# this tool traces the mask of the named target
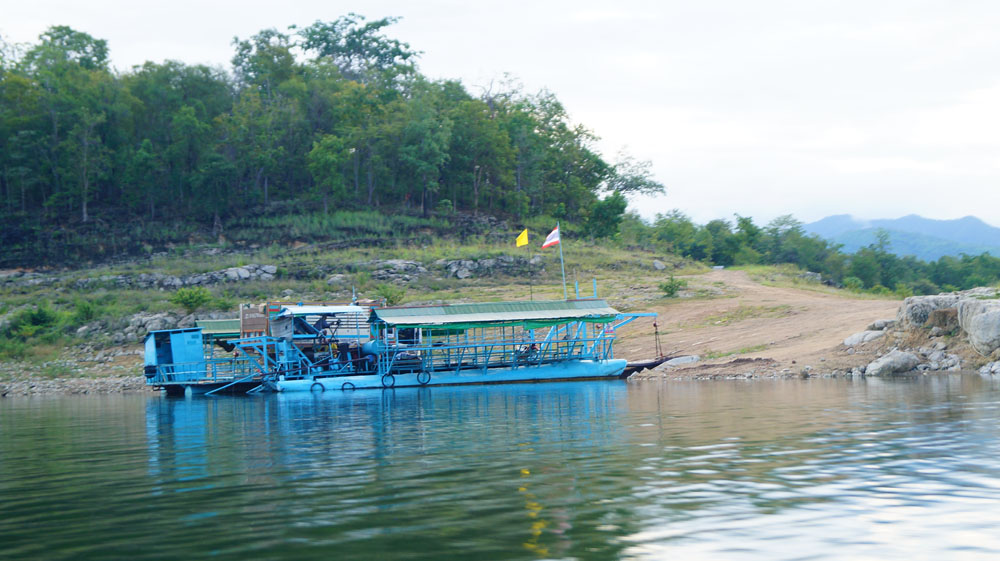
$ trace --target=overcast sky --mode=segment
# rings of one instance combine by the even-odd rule
[[[67,25],[108,41],[114,66],[123,71],[145,61],[171,59],[229,67],[233,36],[245,38],[262,29],[331,20],[352,10],[369,18],[401,16],[388,33],[422,52],[419,69],[430,78],[460,79],[472,93],[509,72],[531,92],[547,87],[563,102],[572,118],[602,137],[598,147],[610,160],[623,146],[638,159],[651,159],[656,178],[667,186],[667,196],[633,202],[632,207],[647,217],[677,208],[700,223],[741,213],[762,223],[789,212],[806,223],[831,214],[852,214],[861,218],[893,218],[912,213],[938,219],[975,215],[994,225],[1000,222],[1000,1],[838,1],[718,0],[654,2],[520,1],[370,1],[355,3],[328,0],[224,1],[0,0],[0,36],[11,42],[32,42],[49,25]]]

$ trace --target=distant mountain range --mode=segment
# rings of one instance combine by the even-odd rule
[[[915,215],[910,215],[895,219],[860,220],[848,215],[833,215],[803,226],[805,231],[842,245],[845,252],[852,253],[863,247],[876,243],[876,230],[883,229],[889,233],[890,246],[889,251],[901,256],[911,255],[926,261],[933,261],[945,255],[958,256],[962,254],[977,255],[987,252],[1000,258],[1000,228],[994,227],[973,216],[950,220],[934,220]]]

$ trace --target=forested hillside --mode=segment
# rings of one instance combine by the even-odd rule
[[[511,84],[496,84],[471,92],[457,81],[430,81],[417,70],[418,51],[386,34],[394,19],[369,20],[353,15],[284,31],[268,29],[248,38],[235,38],[231,70],[173,61],[149,62],[120,73],[110,68],[107,41],[67,27],[51,27],[33,45],[0,44],[0,188],[4,251],[0,265],[39,264],[47,260],[90,259],[137,248],[158,232],[200,228],[218,236],[225,225],[254,216],[373,209],[430,216],[433,211],[483,213],[519,220],[542,215],[591,224],[594,236],[609,235],[626,207],[623,193],[663,191],[649,176],[649,165],[622,155],[612,163],[593,149],[594,134],[571,122],[561,103],[550,93],[527,94]]]
[[[419,247],[443,239],[505,245],[523,225],[543,234],[559,219],[568,237],[686,257],[714,265],[796,264],[836,284],[878,292],[925,293],[997,282],[1000,260],[990,255],[947,257],[931,262],[893,255],[891,241],[883,235],[849,256],[837,244],[810,235],[789,215],[762,226],[743,216],[696,225],[679,210],[646,221],[625,213],[628,194],[664,192],[664,187],[651,178],[650,165],[620,153],[613,162],[596,151],[594,134],[574,122],[551,92],[526,93],[510,82],[469,89],[458,81],[432,81],[418,72],[418,51],[388,35],[394,18],[369,21],[354,14],[285,31],[270,29],[233,41],[232,68],[214,68],[175,61],[151,62],[123,71],[111,69],[107,42],[62,25],[50,28],[33,45],[0,44],[0,267],[76,266],[202,244],[235,245],[243,249],[323,243],[331,249],[364,246]]]

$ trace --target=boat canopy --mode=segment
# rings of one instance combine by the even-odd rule
[[[233,319],[201,320],[196,320],[196,326],[202,328],[202,334],[217,338],[234,338],[239,337],[241,331],[239,318]]]
[[[416,328],[428,328],[447,327],[453,329],[463,329],[505,325],[520,325],[526,329],[540,328],[569,322],[580,321],[594,323],[609,323],[620,313],[608,305],[606,301],[595,299],[580,300],[480,303],[433,306],[383,308],[373,308],[369,319],[370,323],[382,323],[393,327]]]
[[[276,315],[279,317],[292,316],[314,315],[335,314],[350,314],[367,313],[368,308],[364,306],[350,305],[315,305],[305,304],[303,305],[284,305]]]

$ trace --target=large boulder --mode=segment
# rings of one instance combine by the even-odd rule
[[[865,376],[882,376],[911,371],[921,362],[915,354],[898,350],[894,350],[889,353],[879,358],[872,362],[865,368]]]
[[[923,327],[927,321],[931,313],[935,310],[955,307],[961,298],[958,294],[943,294],[927,296],[915,296],[906,298],[899,310],[896,321],[904,328],[910,328]]]
[[[970,343],[976,351],[987,356],[1000,347],[1000,300],[991,299],[987,300],[972,298],[965,298],[958,303],[958,321],[961,328],[968,334]]]

